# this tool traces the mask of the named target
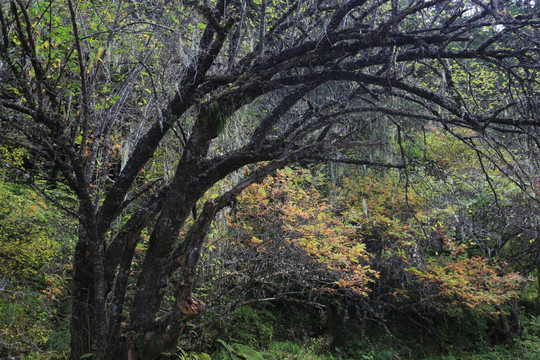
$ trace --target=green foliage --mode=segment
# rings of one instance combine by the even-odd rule
[[[373,351],[359,338],[356,337],[350,338],[351,337],[343,339],[335,339],[333,344],[334,346],[332,351],[341,358],[346,359],[373,359]]]
[[[69,335],[67,326],[55,331],[53,323],[55,316],[55,310],[49,297],[19,285],[9,283],[4,285],[4,290],[0,292],[0,357],[18,356],[23,355],[25,359],[61,359],[65,357],[65,353],[69,345]]]
[[[366,339],[362,339],[358,328],[352,327],[347,330],[343,328],[337,332],[316,338],[292,338],[288,340],[272,341],[265,345],[254,343],[249,344],[241,343],[236,340],[218,340],[218,350],[212,354],[212,359],[234,360],[241,359],[295,359],[310,360],[314,359],[329,360],[355,360],[360,359],[383,360],[398,359],[421,360],[466,360],[470,359],[485,360],[519,359],[528,360],[537,359],[540,352],[540,317],[530,317],[524,320],[524,333],[511,344],[493,346],[489,343],[488,334],[493,328],[493,324],[488,322],[479,313],[469,312],[469,314],[457,319],[446,318],[439,321],[440,333],[454,343],[441,350],[439,340],[432,337],[419,345],[419,334],[411,333],[411,324],[404,321],[399,324],[407,335],[401,338],[399,344],[372,328],[366,328]],[[253,318],[258,310],[253,308],[249,310],[242,310],[241,313],[250,313],[249,318]],[[236,338],[236,328],[232,325],[227,329],[233,339]],[[283,323],[269,323],[269,325],[283,331]],[[331,342],[324,336],[333,335],[335,340]],[[304,313],[304,317],[309,317],[309,313]],[[252,328],[251,332],[256,332],[257,328]]]
[[[3,167],[20,169],[23,166],[25,153],[23,149],[19,148],[15,148],[11,149],[3,144],[0,144],[0,159],[2,162],[1,166]]]
[[[34,277],[44,269],[55,257],[61,245],[59,243],[55,233],[56,229],[52,226],[50,221],[56,217],[56,209],[52,208],[40,197],[34,192],[22,186],[0,183],[0,272],[7,276],[13,277],[15,275],[29,279]]]
[[[274,326],[276,319],[271,312],[263,309],[257,310],[251,307],[243,306],[234,310],[232,314],[232,321],[230,326],[234,329],[234,336],[235,340],[246,345],[266,347],[271,343],[275,335],[274,332]]]
[[[57,213],[57,209],[47,203],[35,192],[25,186],[0,182],[0,272],[2,276],[2,290],[0,294],[0,356],[23,356],[28,359],[60,359],[65,358],[69,343],[69,318],[59,317],[59,313],[65,313],[69,310],[57,308],[65,300],[69,259],[66,255],[73,243],[74,233],[73,222]]]
[[[59,354],[59,356],[64,356],[66,355],[70,345],[70,318],[66,316],[62,319],[59,319],[59,324],[54,324],[54,327],[50,322],[49,325],[52,329],[48,337],[46,349],[48,353],[55,354]],[[69,309],[64,309],[64,312],[68,312]],[[57,311],[59,309],[54,309]]]
[[[219,341],[223,349],[222,349],[213,354],[212,358],[216,360],[259,359],[280,359],[309,360],[332,359],[334,357],[328,357],[318,353],[316,347],[310,346],[303,346],[297,343],[289,341],[279,342],[273,342],[265,349],[257,349],[246,345],[235,343],[228,343],[223,341]]]
[[[176,357],[181,360],[211,360],[211,356],[205,353],[189,353],[179,348],[176,353]]]
[[[508,344],[492,346],[488,342],[478,343],[475,350],[471,351],[466,351],[458,348],[449,350],[450,354],[438,356],[434,356],[426,357],[426,360],[467,360],[471,359],[478,360],[504,360],[508,359],[531,360],[537,360],[540,356],[540,317],[528,317],[523,321],[524,331],[522,335],[514,340],[513,344]]]

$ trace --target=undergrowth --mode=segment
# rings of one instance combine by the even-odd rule
[[[431,337],[432,343],[428,344],[426,339],[421,344],[415,341],[415,329],[409,326],[409,337],[395,338],[375,326],[365,328],[363,337],[361,336],[362,330],[356,325],[344,326],[340,329],[336,327],[326,327],[324,331],[311,337],[306,333],[293,333],[283,327],[288,325],[277,317],[275,308],[259,308],[246,306],[235,310],[230,318],[226,322],[226,337],[215,339],[213,349],[205,349],[213,360],[233,360],[242,359],[257,360],[261,359],[334,360],[388,360],[397,359],[420,360],[501,360],[506,359],[533,360],[540,359],[540,317],[527,316],[522,319],[524,328],[523,333],[511,343],[503,344],[492,344],[487,338],[481,337],[471,339],[471,343],[459,347],[460,334],[456,334],[454,339],[448,341],[459,339],[454,345],[441,346],[441,339]],[[393,330],[410,325],[401,322],[393,326]],[[476,323],[480,331],[486,325]],[[303,314],[308,322],[309,312]],[[471,327],[475,322],[471,321],[466,324]],[[400,336],[405,334],[405,329],[401,329]]]

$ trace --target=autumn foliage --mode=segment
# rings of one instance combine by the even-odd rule
[[[333,204],[323,196],[316,184],[322,185],[321,178],[314,177],[306,170],[295,170],[287,168],[277,172],[275,176],[267,178],[262,184],[254,185],[241,196],[241,204],[235,225],[242,227],[248,232],[252,231],[256,235],[244,239],[245,245],[256,246],[263,252],[271,242],[284,241],[283,246],[294,246],[303,250],[313,262],[319,265],[335,277],[335,281],[320,290],[334,290],[338,288],[346,288],[365,295],[369,292],[369,284],[379,275],[369,267],[369,257],[364,244],[353,227],[343,219],[343,215],[338,214],[339,204]]]
[[[381,174],[370,172],[365,174],[353,173],[343,179],[339,190],[326,182],[322,175],[303,169],[285,168],[263,182],[250,188],[241,196],[238,211],[232,218],[232,226],[243,235],[238,237],[239,246],[252,248],[261,253],[273,251],[277,243],[281,249],[292,247],[302,250],[310,261],[324,271],[332,281],[316,290],[325,291],[340,291],[357,296],[371,297],[413,308],[421,307],[452,315],[461,309],[467,308],[484,313],[497,313],[507,301],[517,298],[519,290],[525,281],[523,277],[503,269],[504,264],[478,255],[470,245],[454,240],[448,209],[434,209],[426,198],[402,186],[403,182],[391,173]]]

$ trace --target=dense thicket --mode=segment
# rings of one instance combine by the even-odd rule
[[[79,221],[79,236],[74,253],[71,331],[71,359],[92,354],[96,358],[152,359],[174,348],[188,321],[201,313],[204,306],[192,293],[201,251],[213,219],[247,187],[288,164],[345,163],[403,169],[407,190],[415,167],[446,159],[430,158],[430,148],[417,145],[431,128],[457,138],[475,160],[461,165],[474,165],[493,193],[498,193],[493,175],[506,177],[524,194],[523,203],[535,202],[538,170],[538,5],[533,1],[380,1],[362,0],[340,1],[147,1],[65,2],[38,0],[11,0],[0,4],[0,107],[2,158],[12,177],[24,178],[53,203]],[[500,239],[478,233],[477,222],[459,224],[464,240],[472,234],[489,257],[500,251],[513,251],[503,245],[522,229],[500,233],[496,217],[512,209],[496,198],[494,213],[482,231],[500,234]],[[367,292],[360,280],[385,267],[345,274],[340,285]],[[492,276],[483,266],[483,259],[468,260],[471,269]],[[536,234],[537,223],[522,213],[525,228]],[[76,201],[55,197],[61,189],[74,194]],[[10,161],[10,154],[17,151],[25,154],[23,163]],[[444,274],[450,264],[433,264],[432,272]],[[366,249],[359,245],[351,255],[366,260]],[[530,256],[524,260],[533,268],[539,259]],[[335,235],[347,244],[347,230]],[[338,257],[329,259],[329,267],[340,265]],[[459,166],[445,170],[458,174]],[[332,250],[314,247],[309,252]],[[373,240],[374,249],[385,247]],[[251,172],[238,172],[247,166]]]

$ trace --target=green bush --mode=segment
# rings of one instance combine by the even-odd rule
[[[67,313],[69,309],[59,307],[66,300],[64,292],[68,279],[68,265],[69,259],[66,255],[73,243],[75,226],[72,220],[61,216],[55,207],[46,203],[40,195],[26,186],[8,183],[0,181],[0,272],[1,276],[0,307],[0,358],[17,356],[27,359],[64,359],[69,346],[69,319],[59,313]]]
[[[56,229],[50,224],[55,224],[56,210],[45,203],[45,201],[34,192],[24,186],[0,183],[0,271],[4,276],[22,278],[35,281],[35,276],[43,270],[53,259],[58,252],[60,245],[56,238]]]
[[[52,331],[50,324],[51,308],[42,294],[33,292],[29,292],[23,288],[15,289],[0,291],[0,358],[24,354],[26,359],[33,357],[46,347],[47,342]]]
[[[274,337],[274,325],[276,321],[275,317],[269,311],[256,309],[247,306],[243,306],[234,310],[232,314],[233,316],[232,327],[235,329],[233,335],[238,342],[248,345],[255,345],[265,347],[269,345]]]

